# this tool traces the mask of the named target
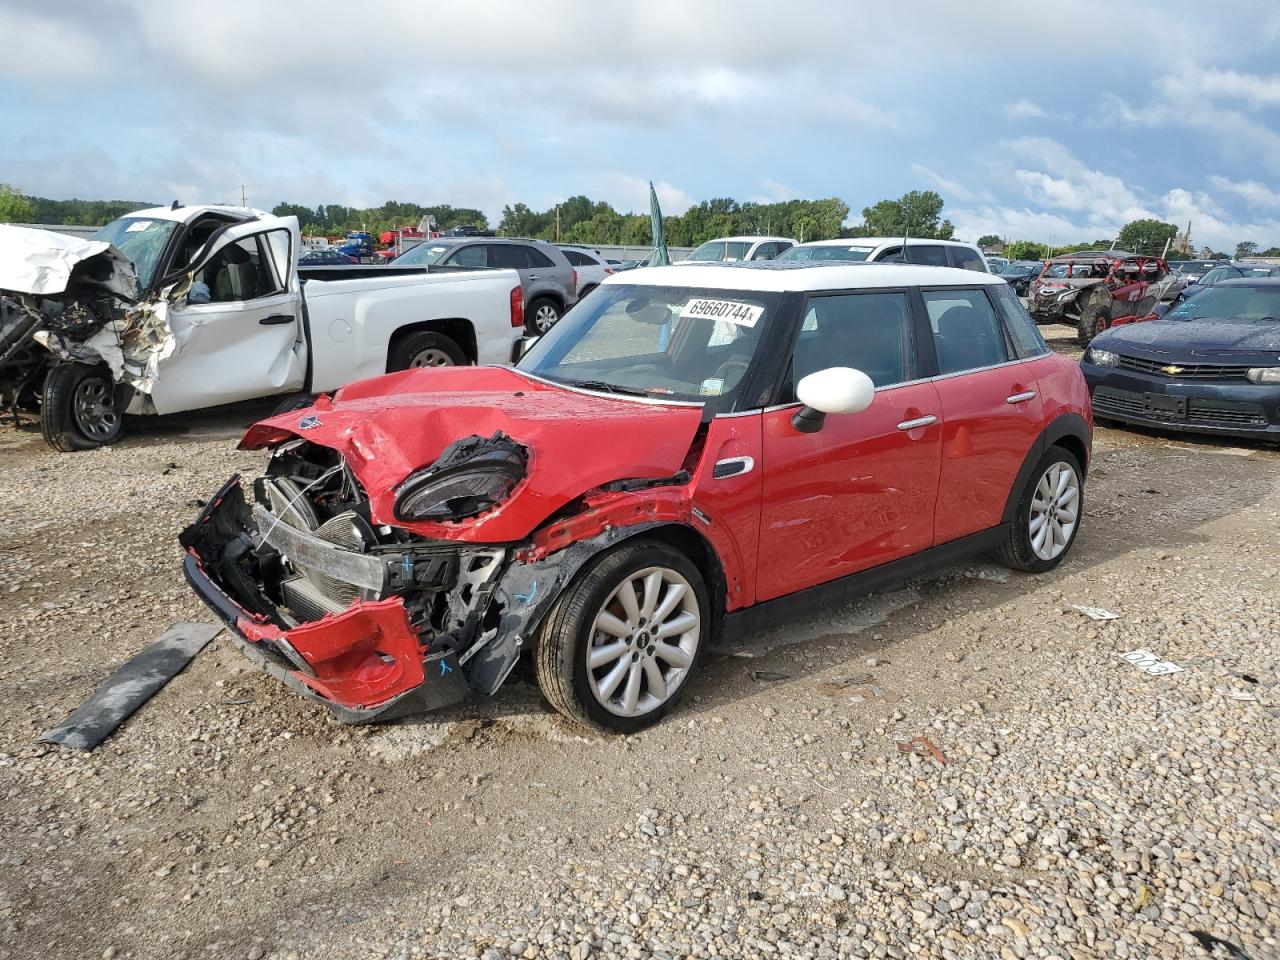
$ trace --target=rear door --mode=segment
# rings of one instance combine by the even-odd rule
[[[936,381],[944,424],[941,442],[941,467],[933,543],[945,543],[999,524],[1015,477],[1042,428],[1043,417],[1038,385],[1032,366],[1021,358],[984,287],[923,289],[921,295],[930,326],[939,375]]]
[[[304,385],[307,363],[307,346],[303,328],[300,287],[295,266],[301,241],[297,219],[265,216],[226,228],[187,270],[191,288],[174,300],[181,283],[166,289],[167,317],[174,345],[173,352],[159,363],[151,395],[156,411],[162,414],[216,405],[301,389]]]
[[[932,382],[920,379],[920,360],[908,293],[902,290],[815,295],[807,303],[804,323],[792,352],[783,401],[791,400],[795,385],[804,375],[838,365],[862,369],[878,387],[871,407],[857,414],[827,416],[820,431],[801,434],[791,423],[797,404],[767,410],[763,415],[764,476],[756,599],[765,600],[845,576],[926,549],[933,540],[933,505],[937,496],[942,428],[940,399]]]

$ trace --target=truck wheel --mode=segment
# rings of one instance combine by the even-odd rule
[[[665,544],[639,538],[600,556],[558,599],[541,627],[534,656],[537,679],[545,697],[558,711],[577,723],[597,731],[630,734],[654,723],[674,706],[698,668],[711,631],[708,593],[698,569],[683,553]]]
[[[1082,309],[1077,325],[1077,342],[1082,346],[1087,346],[1094,338],[1107,329],[1110,324],[1110,319],[1106,307],[1096,304],[1090,304]]]
[[[1057,445],[1049,447],[1033,471],[1020,499],[1014,518],[1008,529],[1008,540],[998,549],[997,558],[1005,565],[1015,570],[1035,573],[1047,571],[1058,565],[1069,551],[1078,532],[1083,511],[1083,493],[1082,468],[1073,454]]]
[[[559,319],[563,311],[557,302],[547,297],[540,297],[531,302],[527,311],[529,333],[539,335],[546,333]]]
[[[41,400],[41,433],[50,447],[63,452],[86,450],[113,443],[121,437],[123,430],[122,404],[108,367],[75,363],[62,363],[51,368],[45,378]]]
[[[467,363],[466,356],[460,346],[446,335],[433,331],[417,331],[402,337],[393,344],[389,353],[387,371],[394,372],[420,367],[462,366]]]

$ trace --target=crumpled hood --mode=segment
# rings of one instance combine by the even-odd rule
[[[288,434],[340,451],[368,494],[374,524],[391,524],[427,537],[485,542],[510,542],[524,539],[554,512],[589,490],[620,479],[669,477],[681,469],[701,420],[701,406],[652,403],[561,388],[504,367],[414,368],[343,387],[331,402],[322,397],[315,406],[278,415],[252,426],[239,445],[246,450],[277,444]],[[528,450],[527,474],[508,500],[479,517],[455,523],[406,523],[393,518],[395,490],[409,474],[432,464],[450,443],[471,435],[490,436],[500,430]]]
[[[1254,358],[1266,364],[1280,363],[1280,321],[1193,321],[1158,320],[1113,328],[1097,342],[1099,347],[1119,352],[1129,352],[1136,347],[1136,354],[1157,359],[1230,359],[1234,362],[1247,362]]]
[[[0,290],[37,295],[52,296],[65,292],[76,266],[96,258],[102,258],[108,268],[101,277],[104,287],[131,300],[137,298],[138,282],[131,263],[116,247],[103,241],[89,240],[50,231],[0,224]]]

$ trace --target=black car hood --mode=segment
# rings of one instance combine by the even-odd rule
[[[1280,363],[1280,321],[1186,321],[1159,320],[1129,324],[1113,328],[1094,342],[1098,347],[1129,355],[1172,360],[1203,360],[1231,358],[1238,361],[1256,358],[1271,364]]]

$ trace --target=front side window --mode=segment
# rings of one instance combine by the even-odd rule
[[[812,297],[807,304],[804,320],[792,354],[790,377],[784,390],[783,403],[794,399],[794,387],[804,376],[827,368],[841,366],[857,369],[869,376],[877,387],[886,387],[915,378],[916,352],[907,298],[905,292],[879,292]]]
[[[600,286],[545,334],[517,364],[520,369],[552,381],[599,391],[690,401],[716,400],[731,405],[736,399],[763,335],[776,311],[782,294],[638,285]]]
[[[1012,289],[1007,284],[989,288],[999,312],[1019,357],[1024,359],[1049,353],[1049,349],[1035,324]]]
[[[951,289],[922,292],[934,338],[940,374],[945,375],[1006,363],[1010,358],[1000,323],[985,293],[980,290]]]
[[[485,267],[490,265],[486,244],[470,244],[455,248],[454,252],[442,261],[442,265],[465,267]]]
[[[216,303],[248,301],[278,294],[283,291],[283,279],[277,276],[269,257],[264,251],[265,234],[255,234],[226,245],[194,274],[188,303],[212,302]]]
[[[395,261],[398,266],[423,265],[428,266],[444,262],[447,256],[458,247],[454,244],[436,243],[422,243],[416,245],[399,255]]]

